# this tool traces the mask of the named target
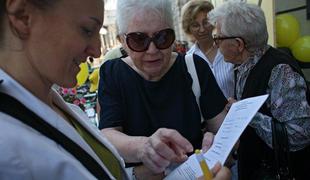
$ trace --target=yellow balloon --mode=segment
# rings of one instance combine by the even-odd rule
[[[278,47],[289,47],[299,38],[300,34],[300,28],[299,23],[295,17],[293,15],[289,14],[283,14],[276,16],[276,42]]]
[[[88,66],[86,62],[85,63],[81,63],[79,67],[81,68],[80,72],[78,73],[76,79],[77,77],[77,86],[79,86],[83,85],[86,81],[88,77],[89,73]]]
[[[88,91],[93,92],[94,92],[98,89],[99,77],[99,68],[96,69],[90,74],[89,79],[91,83],[90,88],[90,90]]]
[[[304,62],[310,62],[310,36],[305,36],[296,40],[290,48],[291,49],[294,56],[297,60]]]

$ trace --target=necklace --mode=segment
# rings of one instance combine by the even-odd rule
[[[207,51],[206,53],[205,51],[205,56],[208,56],[210,52],[214,49],[214,45],[212,45]]]

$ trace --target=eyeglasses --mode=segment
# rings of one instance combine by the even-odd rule
[[[244,42],[245,42],[242,37],[235,36],[227,37],[221,37],[217,35],[213,35],[213,40],[216,46],[217,45],[218,46],[220,42],[220,41],[228,39],[234,39],[238,38],[242,40]]]
[[[156,48],[160,49],[160,50],[169,48],[173,43],[175,39],[175,34],[173,29],[167,28],[168,29],[164,29],[157,32],[151,37],[150,38],[147,34],[140,32],[134,32],[126,34],[124,34],[126,41],[127,44],[130,49],[136,52],[142,52],[146,51],[149,47],[150,43],[152,42],[155,44]]]
[[[205,29],[206,29],[212,26],[209,22],[208,19],[204,19],[202,22],[202,25],[197,22],[195,22],[190,25],[190,29],[195,32],[198,32],[201,26]]]

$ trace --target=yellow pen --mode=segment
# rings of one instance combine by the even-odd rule
[[[203,173],[204,180],[212,180],[213,178],[213,176],[210,170],[209,169],[207,164],[205,160],[201,151],[202,150],[197,150],[199,149],[195,150],[196,158],[200,165],[201,169]]]

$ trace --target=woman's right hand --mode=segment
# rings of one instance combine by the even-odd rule
[[[225,106],[225,110],[228,112],[233,103],[237,102],[237,100],[233,99],[235,98],[230,97],[226,100],[228,101],[226,105]]]
[[[223,166],[222,167],[220,163],[216,163],[216,165],[211,169],[213,170],[211,170],[214,176],[212,180],[231,180],[231,172],[227,167]],[[202,176],[197,179],[199,180],[204,180],[206,179]]]
[[[220,163],[217,163],[212,169],[212,171],[214,175],[214,176],[213,180],[230,180],[232,175],[231,176],[231,171],[226,167],[225,166],[221,166]]]
[[[193,151],[193,147],[190,142],[175,130],[163,128],[160,128],[151,136],[148,139],[144,144],[138,153],[139,160],[155,174],[163,172],[170,164],[172,162],[179,163],[183,162],[188,158],[186,154]]]

